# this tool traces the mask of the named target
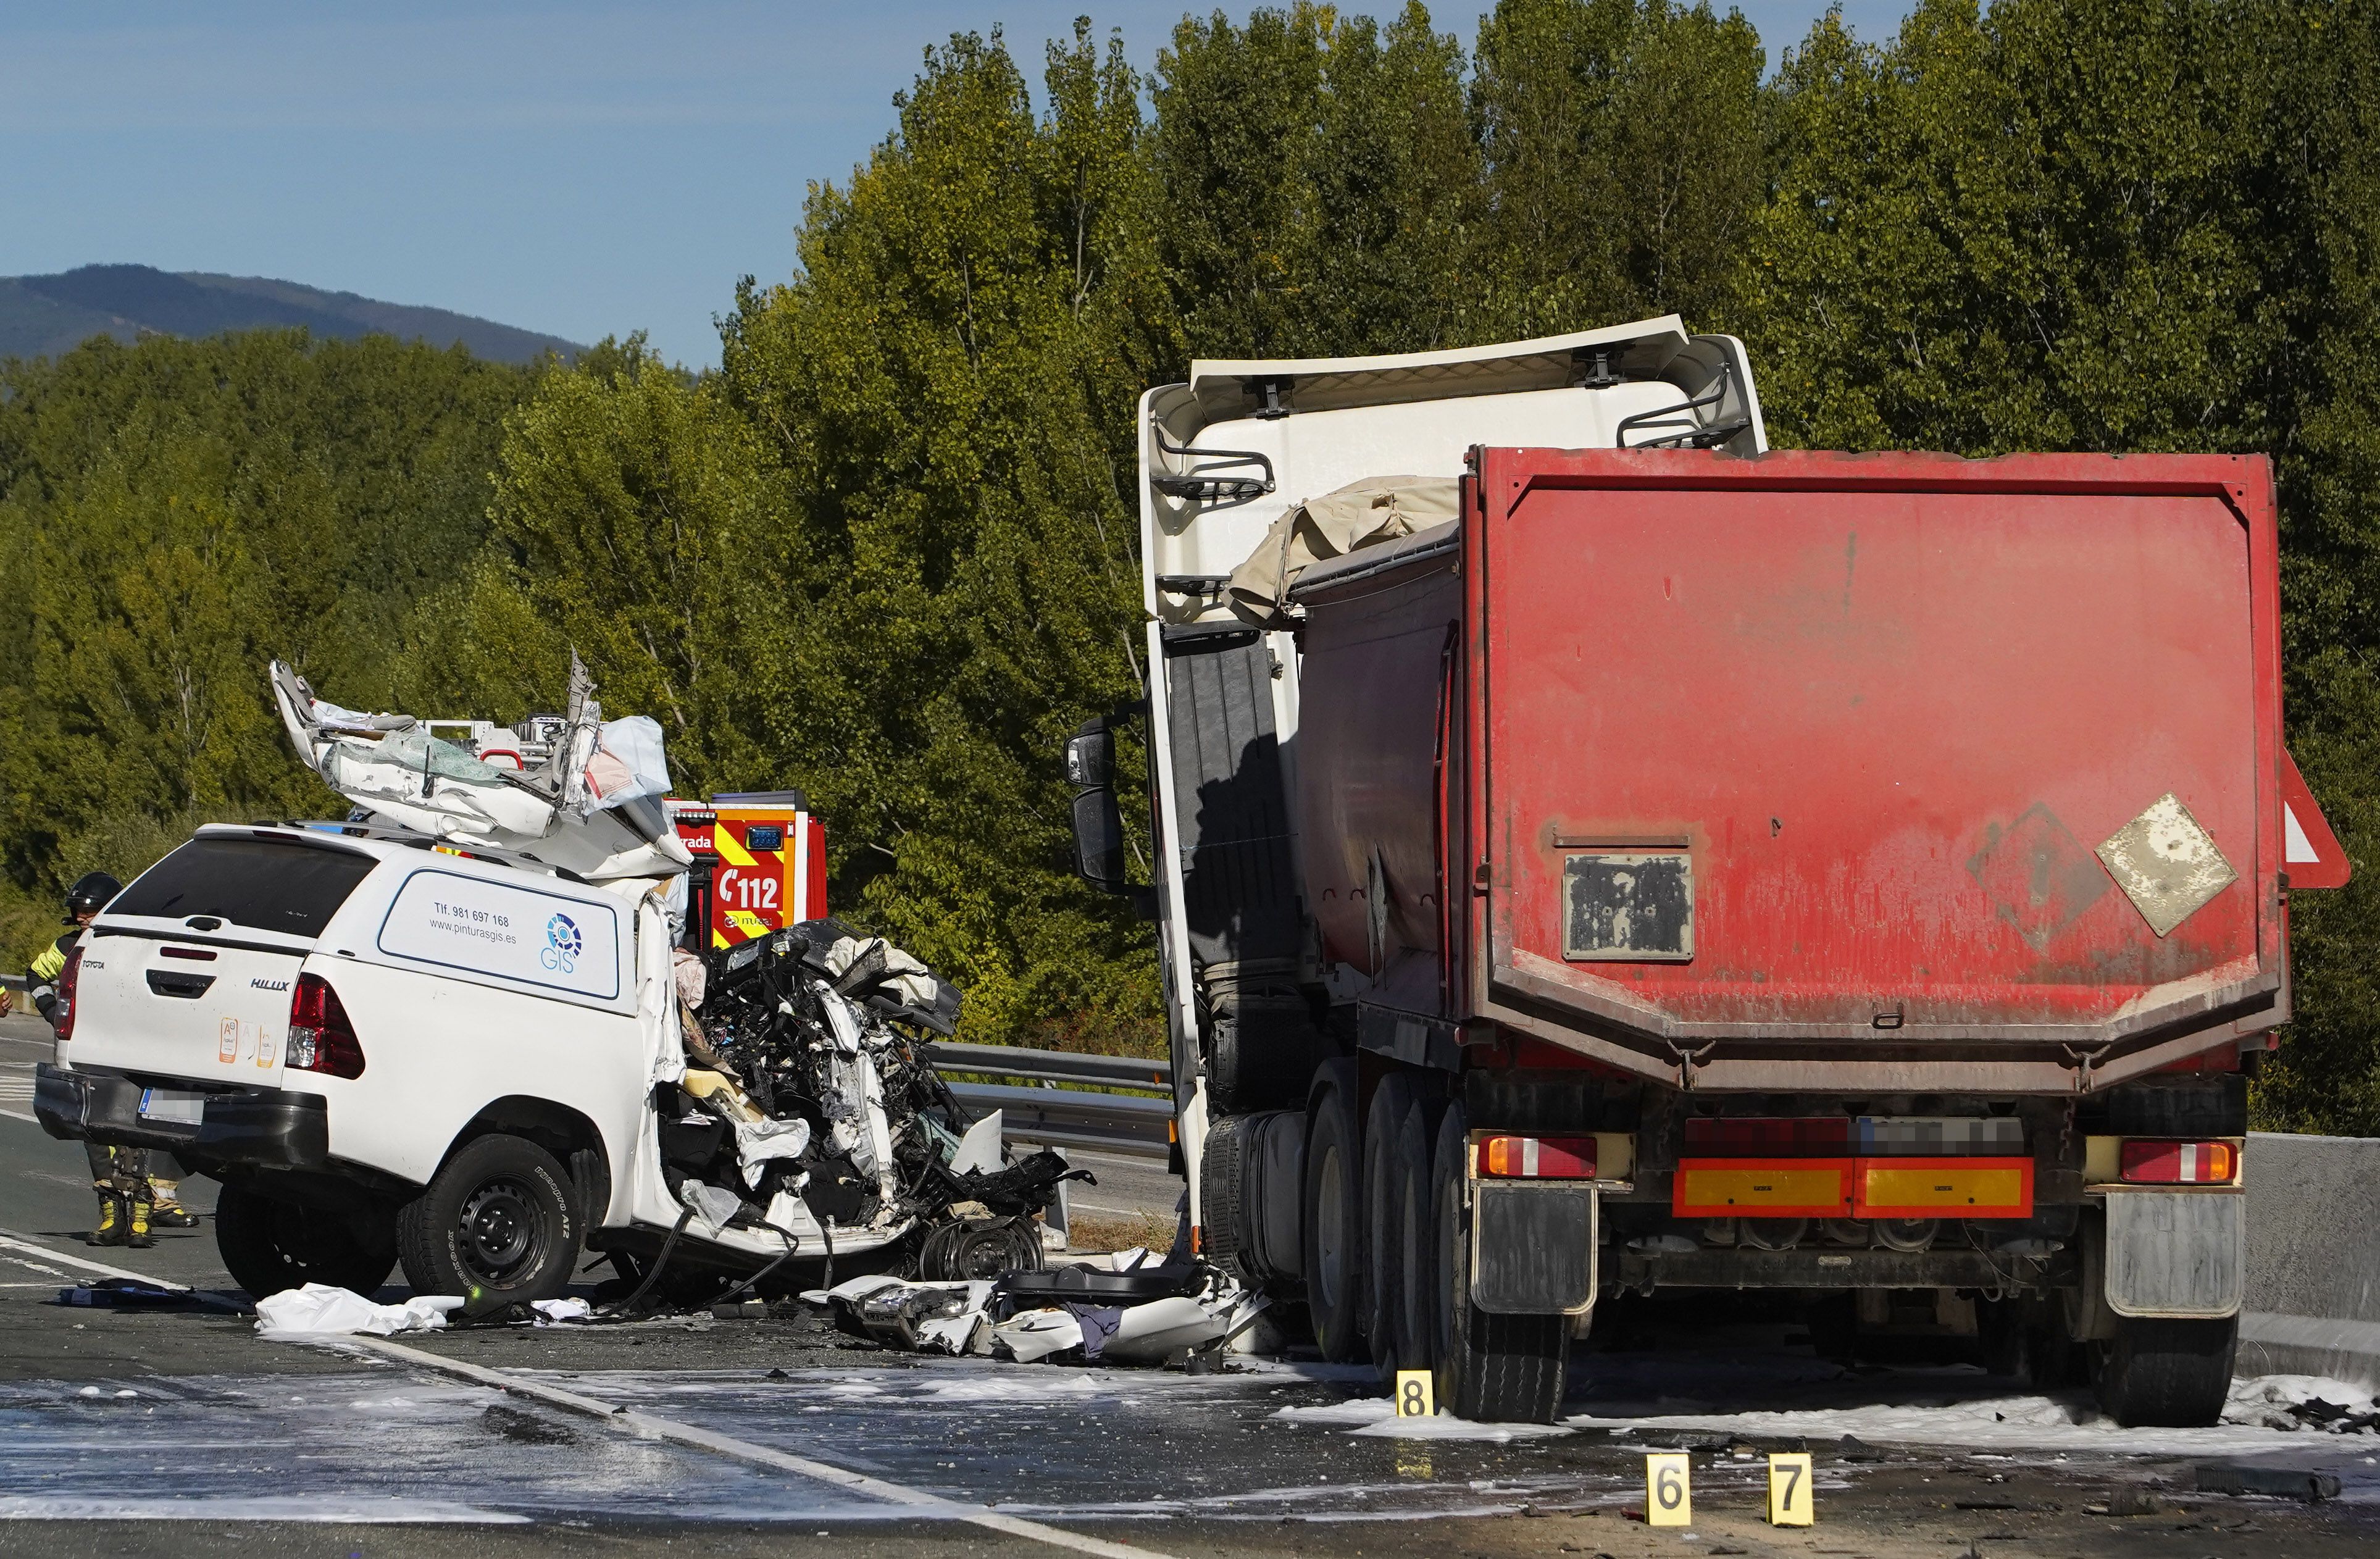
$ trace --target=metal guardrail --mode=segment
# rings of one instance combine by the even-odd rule
[[[1174,1110],[1170,1061],[1095,1055],[989,1045],[936,1043],[925,1046],[926,1057],[943,1074],[1011,1078],[1045,1085],[1037,1087],[979,1082],[953,1082],[952,1090],[971,1111],[1002,1110],[1004,1136],[1022,1141],[1161,1159],[1171,1155]]]

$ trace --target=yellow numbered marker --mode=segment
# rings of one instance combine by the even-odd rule
[[[1688,1454],[1682,1452],[1646,1454],[1646,1524],[1658,1527],[1684,1527],[1692,1524]]]
[[[1400,1418],[1427,1418],[1434,1416],[1434,1373],[1426,1370],[1400,1370],[1396,1374],[1395,1399],[1396,1416]]]
[[[1768,1491],[1767,1519],[1773,1526],[1808,1526],[1814,1523],[1814,1502],[1811,1485],[1813,1458],[1806,1453],[1771,1455],[1768,1458]]]

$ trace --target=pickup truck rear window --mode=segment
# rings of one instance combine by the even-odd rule
[[[270,839],[218,836],[192,839],[160,860],[107,906],[107,914],[181,919],[210,915],[243,927],[307,937],[318,936],[342,904],[378,863],[374,858],[355,852]]]

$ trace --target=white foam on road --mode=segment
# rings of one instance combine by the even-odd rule
[[[1442,1414],[1429,1417],[1398,1418],[1393,1401],[1383,1398],[1363,1398],[1336,1403],[1284,1407],[1270,1416],[1275,1421],[1342,1429],[1353,1435],[1405,1440],[1508,1443],[1513,1441],[1565,1435],[1574,1431],[1566,1426],[1521,1423],[1480,1423]]]
[[[2234,1381],[2224,1422],[2204,1428],[2125,1428],[2104,1414],[2088,1389],[2043,1394],[1967,1366],[1895,1370],[1846,1370],[1821,1361],[1776,1358],[1727,1359],[1658,1354],[1596,1357],[1597,1379],[1585,1407],[1564,1420],[1577,1429],[1722,1431],[1757,1440],[1807,1439],[1815,1444],[1849,1435],[1872,1446],[2095,1460],[2147,1457],[2276,1458],[2338,1471],[2359,1498],[2380,1498],[2380,1436],[2273,1427],[2297,1423],[2285,1408],[2315,1398],[2361,1407],[2372,1394],[2345,1382],[2302,1376],[2270,1376]]]

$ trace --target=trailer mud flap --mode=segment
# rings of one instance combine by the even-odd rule
[[[2240,1310],[2244,1289],[2244,1196],[2234,1193],[2123,1191],[2107,1194],[2104,1292],[2108,1309],[2122,1317],[2223,1318]]]
[[[1597,1294],[1597,1199],[1593,1184],[1574,1182],[1524,1185],[1473,1182],[1471,1304],[1489,1313],[1578,1315],[1591,1309]]]

